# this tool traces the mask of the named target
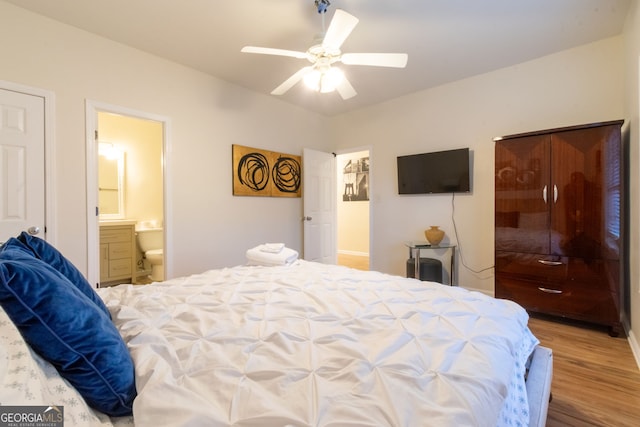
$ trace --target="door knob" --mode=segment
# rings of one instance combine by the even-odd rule
[[[27,233],[31,235],[36,235],[40,233],[40,228],[36,226],[32,226],[27,229]]]
[[[304,216],[303,219],[303,221],[311,221],[312,219],[312,217],[310,216]]]

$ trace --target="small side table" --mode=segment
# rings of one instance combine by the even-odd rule
[[[415,268],[415,277],[420,278],[420,254],[421,250],[430,250],[445,249],[450,252],[450,286],[457,286],[455,278],[455,257],[456,245],[448,244],[432,245],[425,241],[407,241],[403,243],[409,248],[409,259],[416,257]]]

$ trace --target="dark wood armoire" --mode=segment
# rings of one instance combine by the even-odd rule
[[[622,120],[503,136],[495,139],[495,297],[514,300],[530,311],[549,314],[608,326],[612,336],[621,333],[620,313],[621,298],[623,231],[622,211],[623,189],[621,134]]]

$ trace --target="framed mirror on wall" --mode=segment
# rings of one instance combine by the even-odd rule
[[[116,219],[125,219],[124,204],[124,181],[125,153],[109,143],[100,142],[98,148],[99,155],[98,164],[98,196],[99,216],[101,220]]]

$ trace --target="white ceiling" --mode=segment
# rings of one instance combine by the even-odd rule
[[[409,57],[406,69],[340,65],[359,95],[345,101],[336,93],[322,94],[312,93],[300,83],[280,98],[285,101],[325,115],[334,115],[442,84],[515,64],[621,33],[630,0],[333,0],[324,19],[327,28],[336,8],[341,8],[361,20],[343,45],[342,52],[407,52]],[[301,59],[241,53],[239,49],[247,45],[306,51],[316,34],[323,30],[323,17],[318,13],[312,0],[4,0],[15,5],[150,53],[163,57],[260,93],[268,94],[293,73],[309,63]]]

